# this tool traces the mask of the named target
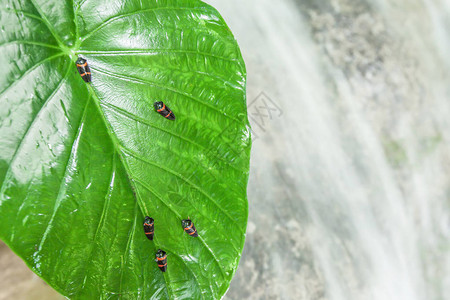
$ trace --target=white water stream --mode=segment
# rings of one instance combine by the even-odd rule
[[[250,213],[247,242],[240,266],[226,299],[404,299],[409,300],[450,299],[450,0],[329,0],[325,1],[303,0],[210,0],[228,22],[241,47],[248,71],[248,100],[252,126],[255,132],[249,193]],[[264,109],[264,103],[274,110]],[[257,97],[263,91],[266,96]]]

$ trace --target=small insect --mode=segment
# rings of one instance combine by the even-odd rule
[[[175,116],[171,109],[162,102],[155,102],[154,105],[155,110],[161,115],[170,120],[175,120]]]
[[[144,231],[146,235],[149,240],[153,240],[154,234],[154,219],[147,216],[146,216],[143,224],[144,230]]]
[[[85,82],[91,82],[91,71],[86,59],[79,57],[77,61],[76,62],[77,69],[82,78]]]
[[[193,222],[189,219],[185,220],[182,220],[181,223],[184,229],[184,231],[193,237],[198,237],[198,234]]]
[[[160,249],[159,249],[156,254],[155,256],[156,256],[155,262],[157,262],[159,268],[162,272],[166,272],[167,268],[167,256],[166,252]]]

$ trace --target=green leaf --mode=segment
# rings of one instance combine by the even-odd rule
[[[4,74],[0,78],[0,221],[0,237],[40,276],[63,295],[73,299],[219,299],[224,295],[236,270],[243,247],[248,213],[246,195],[249,168],[250,138],[245,99],[245,66],[235,39],[216,10],[198,0],[73,0],[1,0],[0,19],[0,63]],[[79,55],[87,59],[92,71],[92,84],[86,84],[76,70],[75,61]],[[154,101],[163,101],[176,113],[176,121],[167,120],[153,109]],[[148,241],[141,226],[145,215],[155,218],[155,241]],[[154,260],[158,248],[168,253],[168,271],[162,274]],[[181,220],[189,217],[194,221],[200,237],[192,238],[182,230]]]

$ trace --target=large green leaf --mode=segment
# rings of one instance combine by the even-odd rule
[[[226,291],[237,267],[244,243],[247,218],[246,188],[248,177],[250,142],[245,99],[245,67],[236,41],[217,11],[200,1],[190,0],[0,0],[0,40],[2,75],[0,79],[0,184],[0,236],[34,271],[65,296],[75,299],[203,299],[220,298]],[[75,62],[79,54],[87,59],[92,71],[93,84],[86,84],[76,71]],[[153,110],[154,101],[165,101],[177,116],[176,121],[168,121]],[[144,236],[142,224],[145,214],[155,218],[155,239],[152,243]],[[160,248],[168,252],[168,271],[162,274],[154,261],[155,251]],[[192,238],[183,231],[180,220],[189,217],[193,220],[199,232],[199,238]]]

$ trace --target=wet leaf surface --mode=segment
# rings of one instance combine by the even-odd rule
[[[220,298],[226,291],[237,267],[244,243],[247,218],[246,190],[249,166],[250,140],[245,101],[245,67],[235,39],[216,10],[199,1],[82,0],[78,1],[2,1],[0,44],[3,75],[0,79],[0,184],[0,237],[39,275],[63,295],[75,299],[201,299]],[[92,84],[86,84],[77,72],[75,63],[79,55],[87,59],[92,73]],[[164,101],[174,112],[176,120],[171,122],[154,111],[154,101]],[[155,219],[155,238],[152,243],[144,235],[142,223],[147,214]],[[168,268],[166,274],[161,272],[154,261],[158,248],[168,253]],[[200,237],[192,238],[182,230],[181,220],[189,217],[194,221]]]

